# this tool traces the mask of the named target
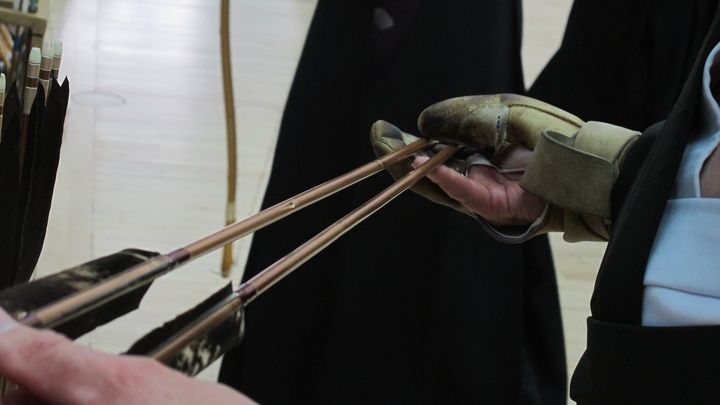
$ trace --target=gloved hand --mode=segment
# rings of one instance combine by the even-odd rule
[[[395,126],[385,121],[380,120],[375,122],[371,128],[370,140],[376,155],[380,157],[400,149],[416,141],[419,137],[403,132]],[[439,186],[426,178],[422,178],[410,189],[435,203],[450,207],[470,216],[475,217],[473,212],[451,197]],[[386,168],[396,181],[414,169],[412,162],[414,157]],[[464,172],[464,161],[457,159],[452,159],[445,164],[457,172]],[[437,150],[438,146],[415,155],[429,158],[433,156]]]
[[[449,99],[432,105],[423,111],[418,120],[418,126],[422,135],[445,143],[469,146],[480,151],[492,162],[501,163],[503,157],[514,149],[521,148],[534,149],[541,133],[547,129],[569,136],[573,135],[584,123],[581,119],[554,106],[532,98],[513,94],[498,94],[460,97]]]
[[[545,206],[544,201],[526,192],[518,186],[518,182],[532,151],[526,148],[513,148],[512,152],[504,154],[497,167],[493,165],[481,154],[470,148],[457,151],[455,158],[417,183],[411,190],[438,204],[444,205],[477,219],[479,214],[493,224],[510,226],[530,224],[541,214]],[[416,141],[418,137],[404,132],[386,121],[378,121],[372,126],[371,139],[375,152],[379,157],[397,150]],[[386,168],[396,180],[415,168],[415,163],[411,159]],[[492,202],[481,201],[478,205],[463,196],[477,191],[476,187],[492,195],[487,198]],[[440,145],[435,148],[416,154],[417,160],[423,163],[431,157]],[[447,190],[433,182],[438,174],[450,181],[443,184]],[[478,181],[485,184],[478,185],[473,181]]]
[[[447,100],[431,106],[421,114],[418,124],[423,136],[443,142],[466,146],[463,169],[468,179],[459,179],[455,174],[441,168],[430,177],[451,194],[444,199],[461,201],[461,211],[477,214],[490,233],[498,239],[508,242],[521,242],[539,233],[550,231],[564,231],[566,240],[599,240],[607,238],[610,206],[610,190],[618,173],[622,157],[640,133],[608,124],[593,122],[585,123],[577,117],[546,103],[527,97],[509,94],[461,97]],[[537,201],[527,195],[523,190],[542,199],[544,208],[539,216],[533,221],[533,215],[538,216]]]

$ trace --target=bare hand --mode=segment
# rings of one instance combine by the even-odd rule
[[[529,225],[542,214],[545,207],[545,201],[527,192],[519,186],[521,174],[517,173],[504,174],[491,167],[485,166],[473,166],[469,169],[467,177],[446,166],[441,166],[428,174],[429,179],[440,186],[448,195],[492,224],[497,226],[520,225]],[[417,157],[413,163],[416,168],[424,163],[429,159],[425,157]]]
[[[192,379],[147,358],[112,355],[98,352],[74,343],[62,336],[50,331],[40,331],[19,325],[0,309],[0,376],[7,378],[20,387],[1,400],[2,405],[34,403],[91,404],[235,404],[253,403],[247,397],[222,385]]]

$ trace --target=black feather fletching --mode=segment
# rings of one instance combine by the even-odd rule
[[[14,82],[6,93],[2,133],[2,138],[0,142],[0,289],[8,287],[14,284],[16,277],[18,257],[19,253],[17,244],[18,224],[18,211],[21,185],[20,176],[20,103]]]
[[[29,184],[23,222],[21,230],[18,270],[16,274],[16,283],[27,281],[33,272],[41,253],[45,237],[56,177],[59,162],[65,116],[69,97],[69,83],[66,78],[61,88],[53,78],[50,83],[51,89],[44,112],[37,131],[38,135],[35,147],[33,164],[28,181]]]
[[[37,177],[37,148],[40,143],[40,123],[44,114],[44,92],[42,86],[39,86],[28,118],[25,126],[24,143],[21,139],[21,169],[18,208],[16,219],[17,223],[16,228],[15,267],[13,285],[30,279],[32,268],[28,274],[20,265],[22,247],[25,243],[25,237],[38,230],[28,228],[29,218],[36,214],[31,211],[30,206],[33,197],[34,183]]]
[[[43,247],[59,160],[63,129],[69,94],[69,83],[66,78],[61,87],[54,78],[51,82],[52,89],[45,108],[43,86],[39,87],[29,116],[25,125],[24,136],[22,130],[21,105],[18,97],[17,88],[13,82],[8,90],[4,105],[4,116],[0,149],[0,221],[0,283],[0,289],[30,280]]]
[[[117,253],[99,258],[49,276],[38,279],[31,282],[17,285],[0,291],[0,306],[13,316],[20,317],[37,309],[97,283],[159,255],[158,253],[134,249],[127,249]],[[150,285],[149,284],[111,301],[79,317],[69,321],[55,328],[56,331],[74,339],[94,329],[138,308],[139,304]]]
[[[166,364],[172,368],[191,376],[196,375],[232,348],[241,342],[244,331],[244,313],[242,305],[236,312],[209,331],[191,342],[173,356]],[[159,347],[184,328],[201,319],[218,304],[229,297],[234,292],[230,283],[198,305],[152,331],[133,344],[127,352],[127,354],[148,356]]]
[[[4,103],[3,112],[4,119],[2,127],[2,132],[4,135],[10,122],[7,118],[15,117],[17,118],[21,108],[16,86],[14,82],[8,88],[5,93],[5,98]],[[19,142],[19,131],[18,133],[15,142]],[[6,140],[3,136],[2,141]]]

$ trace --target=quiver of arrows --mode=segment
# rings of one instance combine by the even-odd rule
[[[46,105],[43,86],[39,86],[29,115],[23,114],[16,85],[11,85],[5,99],[2,134],[0,144],[0,289],[29,280],[38,261],[44,242],[60,154],[65,117],[69,95],[69,83],[67,79],[60,85],[52,78]]]

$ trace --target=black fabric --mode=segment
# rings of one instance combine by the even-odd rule
[[[565,404],[566,396],[565,360],[556,284],[546,238],[539,238],[521,246],[504,245],[489,239],[475,221],[411,194],[403,195],[249,305],[246,311],[246,338],[239,348],[226,355],[219,379],[263,403],[402,403]],[[383,118],[410,132],[417,132],[416,119],[421,110],[434,102],[460,95],[523,91],[520,61],[520,1],[491,2],[430,0],[421,2],[409,26],[403,24],[402,32],[380,32],[381,36],[392,36],[397,47],[392,53],[377,45],[378,31],[371,24],[372,8],[368,3],[349,0],[319,0],[286,108],[263,206],[277,202],[368,161],[374,157],[367,137],[372,121]],[[256,233],[244,278],[252,276],[391,183],[390,175],[383,174]]]
[[[640,327],[642,316],[643,282],[648,257],[688,139],[695,129],[702,80],[702,68],[709,52],[720,41],[720,9],[715,15],[691,74],[665,123],[649,128],[641,138],[652,137],[641,149],[649,149],[626,196],[614,223],[611,239],[598,275],[591,305],[592,317],[588,323],[588,346],[574,374],[571,386],[571,397],[581,404],[619,403],[648,404],[697,404],[718,403],[720,399],[717,382],[720,377],[720,351],[717,347],[720,330],[719,326],[685,327]]]
[[[662,130],[663,121],[648,128],[633,144],[627,153],[620,168],[620,172],[611,192],[611,219],[615,221],[629,191],[636,178],[643,163],[657,136]]]
[[[720,390],[716,387],[720,373],[720,350],[716,349],[720,337],[720,326],[690,327],[651,327],[603,322],[589,317],[587,349],[574,375],[583,377],[573,378],[571,396],[579,405],[610,404],[720,404]]]
[[[614,230],[599,272],[591,304],[592,316],[601,321],[633,324],[640,324],[642,311],[643,281],[646,264],[666,203],[672,189],[685,145],[689,136],[693,131],[693,124],[701,88],[702,68],[709,52],[720,40],[720,25],[716,18],[709,30],[709,34],[697,58],[693,71],[675,105],[653,144],[638,174],[637,179],[629,191],[624,204],[614,224]]]
[[[691,69],[713,16],[717,0],[691,0],[680,2],[673,0],[612,0],[608,1],[576,0],[573,4],[561,47],[544,69],[529,91],[530,95],[569,111],[583,119],[607,122],[641,131],[654,123],[665,119],[673,106]]]
[[[656,1],[648,0],[631,2],[621,1],[597,2],[590,0],[578,0],[573,5],[562,45],[529,91],[530,95],[571,111],[585,120],[603,121],[631,128],[641,129],[666,118],[673,108],[673,120],[666,123],[664,133],[689,132],[695,98],[692,86],[685,88],[684,101],[675,103],[690,73],[696,71],[698,53],[706,46],[703,42],[718,4],[717,0],[698,0],[679,3],[671,0]],[[631,162],[613,192],[613,205],[618,208],[624,199],[639,193],[643,203],[632,202],[634,209],[621,211],[613,224],[608,253],[619,251],[605,256],[602,267],[643,268],[668,194],[683,150],[683,137],[676,137],[676,141],[661,146],[661,152],[652,152],[659,147],[646,137],[631,149]],[[606,293],[594,294],[592,304],[593,314],[601,320],[638,323],[640,314],[642,274],[618,271],[624,281],[611,280]],[[654,173],[644,177],[643,191],[632,185],[635,174],[645,170],[637,156],[645,153],[656,158]],[[618,284],[629,288],[620,300],[615,289]],[[604,288],[604,271],[599,271],[597,291]],[[628,302],[633,302],[633,311],[626,311]],[[610,300],[607,311],[602,300]],[[624,221],[633,221],[633,226],[625,226]]]

